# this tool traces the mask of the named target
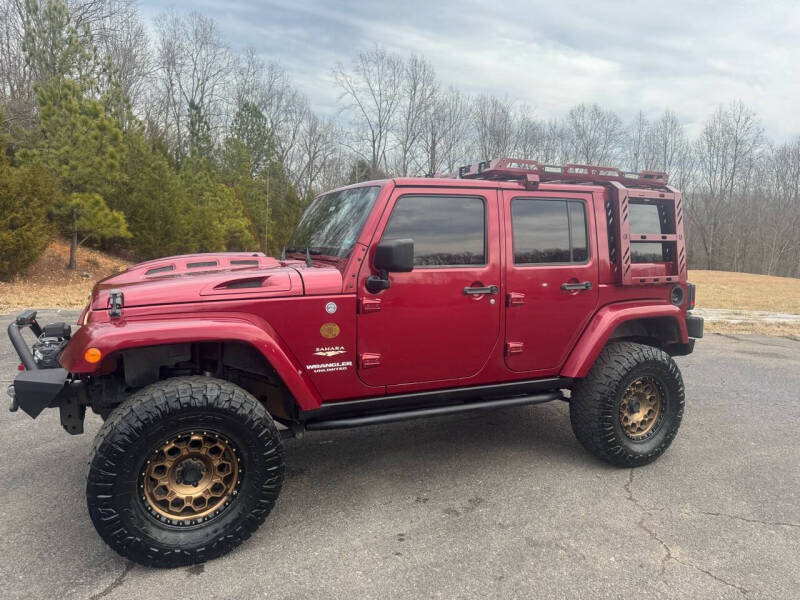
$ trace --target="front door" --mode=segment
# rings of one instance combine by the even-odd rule
[[[437,189],[410,191],[401,189],[395,191],[377,229],[359,278],[358,355],[359,376],[368,385],[395,385],[467,378],[478,373],[485,364],[498,341],[501,311],[499,221],[497,190],[457,190]],[[390,273],[390,288],[372,295],[364,286],[365,277],[375,272],[370,260],[375,245],[382,239],[397,239],[410,238],[414,240],[414,270],[407,273]]]
[[[506,230],[507,265],[506,364],[513,371],[533,371],[542,376],[557,373],[580,334],[595,310],[598,299],[598,267],[594,221],[590,194],[531,192],[506,192],[502,201]]]

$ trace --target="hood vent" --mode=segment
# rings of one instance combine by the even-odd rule
[[[202,261],[200,262],[190,262],[186,264],[187,269],[214,267],[218,266],[217,261]]]
[[[148,269],[145,273],[146,276],[154,275],[164,273],[170,272],[174,271],[174,266],[172,265],[165,266]]]
[[[252,288],[258,288],[263,286],[264,282],[269,277],[254,277],[256,278],[239,279],[216,285],[214,289],[219,290],[227,289],[228,290]]]

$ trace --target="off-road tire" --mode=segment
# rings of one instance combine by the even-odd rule
[[[119,554],[143,565],[161,567],[173,567],[199,563],[221,556],[242,543],[259,527],[273,508],[283,482],[284,464],[281,437],[272,419],[262,404],[246,391],[226,381],[205,377],[178,377],[153,384],[136,392],[112,412],[96,436],[88,472],[86,493],[90,516],[100,536]],[[196,431],[214,431],[235,446],[242,466],[240,485],[222,513],[205,523],[182,529],[160,522],[152,510],[148,511],[140,487],[144,466],[157,445],[189,429]]]
[[[573,430],[578,440],[588,451],[604,461],[620,467],[636,467],[648,464],[663,454],[677,434],[682,419],[684,407],[684,384],[678,367],[668,354],[656,347],[630,342],[615,342],[607,345],[600,354],[587,376],[573,388],[570,400],[570,417]],[[661,391],[662,413],[650,436],[642,440],[635,440],[625,434],[620,418],[620,409],[623,395],[628,386],[644,376],[656,382]]]

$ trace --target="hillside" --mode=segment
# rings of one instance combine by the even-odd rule
[[[69,242],[58,238],[47,249],[35,264],[13,282],[0,282],[0,313],[6,313],[25,308],[82,308],[95,281],[122,271],[129,265],[127,261],[102,252],[86,248],[79,248],[77,259],[78,267],[76,271],[71,271],[66,268],[69,255]]]

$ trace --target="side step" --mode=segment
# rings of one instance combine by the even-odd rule
[[[307,422],[305,429],[310,430],[321,430],[342,429],[393,422],[404,421],[434,416],[446,415],[483,409],[496,408],[542,403],[559,399],[563,396],[559,390],[548,392],[502,399],[488,400],[441,406],[361,416],[346,417]]]

